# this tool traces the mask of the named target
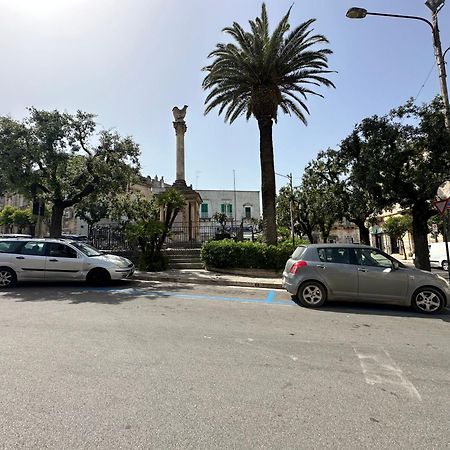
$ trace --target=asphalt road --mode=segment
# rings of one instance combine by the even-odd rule
[[[82,285],[25,285],[0,294],[0,448],[61,449],[343,449],[450,449],[450,311],[434,317],[423,317],[403,308],[337,304],[313,311],[298,307],[285,292],[257,289],[131,282],[106,288],[89,288]]]

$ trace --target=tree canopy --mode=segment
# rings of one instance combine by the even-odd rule
[[[47,111],[30,108],[28,117],[21,122],[10,117],[0,117],[0,156],[2,160],[2,178],[7,188],[23,193],[31,199],[40,198],[49,203],[52,209],[50,232],[50,236],[60,236],[62,216],[65,208],[75,205],[91,194],[113,192],[125,189],[139,170],[139,147],[131,137],[122,137],[116,132],[108,130],[97,131],[97,125],[93,114],[78,111],[76,114],[62,113],[58,111]]]
[[[271,32],[265,4],[263,3],[260,17],[249,21],[250,31],[245,31],[241,25],[236,22],[222,30],[233,39],[233,43],[219,43],[209,56],[214,61],[204,68],[207,74],[203,82],[203,88],[210,91],[205,100],[205,115],[217,107],[219,115],[224,113],[225,121],[232,123],[243,114],[249,120],[253,115],[258,122],[260,138],[261,191],[262,195],[264,240],[272,245],[277,243],[275,208],[275,177],[272,132],[273,121],[277,121],[279,109],[286,114],[292,114],[306,125],[306,116],[309,112],[306,102],[310,95],[322,95],[314,90],[316,86],[335,86],[326,76],[329,72],[328,67],[328,57],[333,51],[325,47],[329,42],[322,34],[314,34],[312,26],[316,19],[309,19],[291,30],[289,21],[291,8]]]

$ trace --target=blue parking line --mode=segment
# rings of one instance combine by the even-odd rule
[[[171,291],[152,290],[151,288],[143,289],[132,288],[124,289],[113,289],[106,287],[101,287],[99,288],[91,288],[90,291],[103,292],[108,292],[112,294],[120,294],[124,296],[147,297],[164,296],[168,296],[181,299],[202,300],[227,301],[229,302],[273,304],[280,305],[288,305],[293,306],[292,302],[280,300],[278,301],[274,301],[275,297],[275,291],[270,291],[265,299],[244,298],[238,297],[232,297],[216,296],[196,294],[182,294]]]
[[[268,303],[273,303],[275,297],[275,293],[274,291],[270,291],[268,294],[265,302]]]

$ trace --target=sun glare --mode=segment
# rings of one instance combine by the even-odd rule
[[[37,17],[44,17],[57,15],[68,11],[68,10],[86,3],[86,0],[0,0],[0,4],[9,7],[10,9],[19,13]]]

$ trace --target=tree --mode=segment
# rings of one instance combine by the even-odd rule
[[[306,195],[301,189],[300,187],[294,187],[293,193],[289,185],[281,188],[277,197],[277,222],[279,226],[290,228],[290,216],[291,198],[292,200],[293,211],[294,231],[297,236],[306,235],[310,243],[314,243],[314,238],[313,233],[315,229],[315,225],[312,222],[312,218],[308,207]]]
[[[112,205],[111,213],[113,218],[120,221],[125,230],[129,240],[133,243],[141,250],[140,266],[143,270],[156,271],[166,269],[166,262],[161,250],[170,232],[175,219],[180,211],[184,206],[186,201],[184,196],[177,189],[170,188],[163,192],[148,199],[139,194],[125,194],[117,197],[117,200]],[[161,221],[160,212],[162,212],[163,218]]]
[[[76,206],[75,211],[76,216],[87,222],[88,226],[88,236],[90,233],[90,231],[94,225],[102,219],[108,217],[112,202],[114,202],[114,196],[113,198],[99,194],[90,194],[79,202]]]
[[[226,233],[225,232],[225,227],[228,221],[228,217],[225,213],[217,212],[213,214],[212,219],[213,220],[221,225],[222,229],[222,234]]]
[[[31,209],[23,209],[17,208],[14,212],[12,217],[14,225],[18,226],[18,232],[22,234],[24,227],[29,227],[35,223],[35,219],[33,217]]]
[[[393,238],[401,241],[405,260],[407,259],[406,251],[404,243],[404,237],[408,231],[411,231],[412,227],[412,220],[411,216],[407,215],[390,216],[384,221],[383,228],[384,232]]]
[[[360,186],[379,202],[378,206],[384,208],[386,204],[395,205],[411,210],[413,233],[413,238],[416,257],[416,266],[421,269],[430,270],[427,236],[428,230],[427,220],[436,213],[431,209],[431,201],[435,196],[438,186],[450,177],[450,160],[449,156],[450,136],[445,127],[442,102],[437,97],[431,103],[416,107],[411,100],[403,106],[382,117],[375,116],[363,120],[354,131],[341,145],[341,155],[352,162],[352,176]]]
[[[343,184],[338,182],[334,182],[333,179],[338,178],[338,173],[334,174],[329,178],[326,174],[330,175],[332,171],[330,167],[326,167],[321,157],[309,163],[306,168],[302,180],[301,188],[306,200],[306,208],[308,209],[312,224],[320,231],[323,241],[327,243],[332,228],[336,221],[341,220],[344,216],[345,206],[342,201],[343,195]]]
[[[8,233],[12,231],[12,227],[14,223],[14,214],[16,210],[17,209],[12,206],[8,205],[6,206],[0,210],[0,225],[4,227]]]
[[[328,55],[333,52],[327,48],[313,49],[317,45],[328,44],[328,40],[322,35],[313,33],[312,25],[316,19],[309,20],[290,31],[289,21],[290,9],[271,34],[269,28],[269,23],[265,4],[263,2],[261,16],[250,22],[251,31],[245,31],[237,22],[222,30],[234,39],[235,43],[219,44],[209,55],[214,61],[203,69],[208,73],[203,82],[203,88],[210,91],[205,101],[206,106],[205,115],[218,106],[220,114],[225,111],[225,120],[232,124],[240,115],[245,115],[248,121],[253,115],[258,123],[260,139],[261,188],[264,226],[263,230],[265,241],[271,244],[277,244],[275,204],[275,179],[272,128],[277,119],[279,109],[286,114],[293,114],[306,125],[307,121],[305,115],[309,113],[306,103],[309,94],[322,96],[313,90],[311,86],[321,86],[334,87],[333,83],[323,75],[330,73],[328,66]]]
[[[0,117],[0,155],[2,162],[3,177],[9,187],[24,194],[32,199],[40,198],[51,204],[51,213],[50,236],[57,237],[61,235],[62,219],[64,209],[75,205],[88,196],[97,193],[105,194],[125,190],[139,170],[139,146],[129,137],[122,138],[118,133],[106,130],[96,133],[95,115],[79,111],[73,115],[56,111],[46,111],[30,108],[30,116],[21,123],[9,117]]]

